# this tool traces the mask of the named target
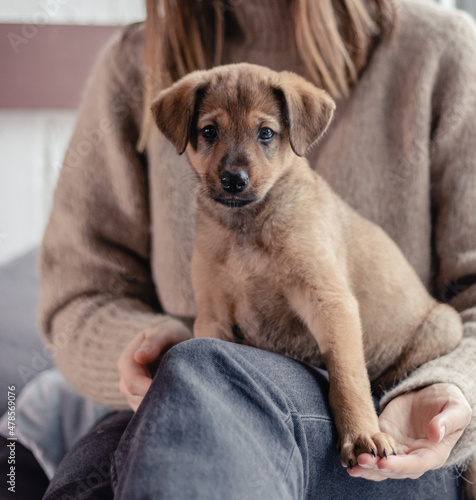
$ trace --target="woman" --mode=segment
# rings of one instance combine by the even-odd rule
[[[163,1],[148,0],[146,25],[131,25],[105,49],[93,72],[59,181],[51,217],[43,243],[41,265],[42,294],[41,319],[44,333],[56,352],[56,363],[68,379],[84,396],[111,407],[137,411],[123,434],[132,414],[122,411],[106,418],[64,461],[45,498],[83,491],[104,499],[113,492],[117,498],[312,498],[367,497],[380,493],[389,498],[456,498],[455,466],[465,466],[476,450],[476,425],[470,414],[475,405],[476,311],[476,222],[473,209],[476,196],[476,121],[472,112],[476,103],[476,29],[470,18],[429,5],[382,0]],[[381,399],[380,426],[395,437],[400,455],[383,460],[361,454],[358,466],[346,471],[340,466],[326,400],[327,382],[321,372],[280,356],[239,345],[208,339],[189,340],[195,310],[189,273],[194,231],[193,176],[185,158],[172,153],[173,148],[152,125],[148,106],[157,91],[193,69],[241,60],[299,73],[328,90],[337,101],[336,117],[326,137],[310,155],[311,164],[349,204],[391,234],[427,286],[439,299],[452,302],[465,320],[465,339],[455,351],[420,368]],[[112,459],[112,487],[108,471]]]

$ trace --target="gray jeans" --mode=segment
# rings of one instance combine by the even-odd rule
[[[341,465],[336,446],[336,433],[327,404],[328,382],[321,372],[285,357],[253,348],[213,339],[192,339],[176,346],[167,353],[142,404],[123,432],[131,414],[123,412],[106,418],[87,436],[81,440],[65,459],[51,484],[45,499],[76,498],[157,499],[179,500],[312,499],[367,499],[375,497],[389,499],[461,499],[457,482],[457,471],[450,469],[429,472],[417,480],[388,480],[378,483],[350,477]]]

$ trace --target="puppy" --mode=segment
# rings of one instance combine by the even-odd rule
[[[326,365],[330,381],[330,402],[338,432],[342,460],[351,467],[356,464],[358,454],[366,452],[385,456],[396,451],[392,438],[379,430],[378,420],[372,401],[369,377],[380,390],[390,386],[420,365],[455,348],[462,338],[462,323],[456,311],[433,300],[394,242],[377,226],[361,217],[336,195],[310,167],[304,155],[325,131],[332,117],[335,105],[330,96],[295,74],[287,72],[276,73],[266,68],[247,64],[237,64],[192,73],[159,94],[152,106],[152,112],[159,129],[176,147],[180,154],[185,152],[198,177],[196,241],[192,260],[192,278],[198,313],[194,326],[195,337],[213,337],[237,341],[292,357],[315,366]]]

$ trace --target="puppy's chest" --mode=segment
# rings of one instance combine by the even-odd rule
[[[228,244],[226,256],[219,265],[216,295],[222,296],[223,300],[214,301],[215,317],[220,318],[222,337],[228,340],[238,340],[233,338],[233,327],[238,326],[245,342],[256,347],[286,355],[317,366],[323,362],[315,340],[304,323],[292,310],[286,295],[290,273],[289,264],[284,256],[285,252],[276,241],[273,245],[267,245],[261,241],[246,241],[246,245],[238,238]]]
[[[284,270],[282,261],[283,245],[276,241],[271,245],[259,237],[239,234],[227,239],[220,264],[221,273],[228,276],[228,288],[233,287],[239,297],[252,295],[257,299],[264,299],[266,292],[282,290],[288,273]],[[220,253],[219,246],[216,251]]]

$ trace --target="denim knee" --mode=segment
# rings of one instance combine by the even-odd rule
[[[229,377],[230,366],[238,358],[237,353],[233,353],[234,344],[223,340],[208,338],[198,338],[181,342],[168,351],[161,362],[155,380],[162,384],[173,383],[182,378],[182,383],[188,383],[195,384],[201,377],[210,383],[218,377]]]
[[[173,381],[184,376],[183,384],[196,384],[197,380],[203,379],[205,384],[213,386],[218,392],[224,384],[237,385],[249,392],[249,397],[255,391],[258,398],[267,395],[281,411],[289,417],[290,412],[301,414],[328,417],[330,412],[328,405],[328,380],[315,369],[284,356],[252,347],[212,338],[198,338],[185,341],[175,346],[164,356],[156,378],[164,383]]]
[[[118,498],[127,498],[129,488],[134,491],[160,492],[161,498],[227,498],[229,491],[235,492],[237,498],[252,498],[251,493],[256,491],[256,482],[263,483],[270,495],[259,497],[271,499],[295,498],[290,492],[302,488],[301,453],[295,448],[294,423],[290,416],[289,402],[285,395],[260,369],[268,360],[269,353],[215,339],[193,339],[177,345],[164,356],[150,389],[131,422],[115,455],[115,488],[124,494]],[[167,482],[166,478],[177,477],[176,470],[188,470],[182,481]],[[161,481],[157,480],[155,471],[161,471]],[[128,479],[133,480],[133,484],[125,485]]]
[[[222,355],[232,351],[234,346],[234,344],[230,342],[214,338],[192,338],[192,339],[181,342],[173,347],[167,352],[162,361],[162,364],[176,361],[177,360],[204,360],[208,358],[213,358],[218,354]]]

